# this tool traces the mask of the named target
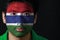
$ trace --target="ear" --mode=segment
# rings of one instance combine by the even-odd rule
[[[3,23],[6,23],[5,13],[3,11],[2,13],[2,17]]]
[[[36,12],[34,20],[34,24],[36,24],[37,18],[37,14]]]

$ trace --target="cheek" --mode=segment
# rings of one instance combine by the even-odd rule
[[[16,27],[11,26],[7,26],[7,28],[9,31],[13,31],[16,30]]]
[[[26,32],[27,31],[31,31],[33,27],[34,26],[28,25],[24,26],[23,26]]]
[[[32,16],[25,16],[27,17],[23,17],[24,19],[22,20],[28,23],[33,23],[34,19],[34,17]]]
[[[6,18],[6,22],[9,23],[33,23],[34,21],[34,16],[18,16],[12,17],[14,16],[10,17],[12,16],[7,16]],[[14,21],[13,22],[13,20],[14,20]]]

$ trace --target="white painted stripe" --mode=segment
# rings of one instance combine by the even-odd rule
[[[29,15],[34,16],[34,13],[27,13]],[[26,16],[26,13],[24,13],[21,15]]]
[[[12,13],[6,13],[7,16],[12,15]]]
[[[20,13],[16,13],[16,15],[21,16],[19,15],[23,15]]]
[[[18,26],[22,24],[20,23],[6,23],[6,25],[13,25]],[[24,23],[21,25],[33,25],[33,23]]]
[[[35,14],[33,13],[29,14],[33,16]]]
[[[15,15],[19,16],[23,15],[21,16],[26,16],[26,13],[15,13]],[[13,13],[6,13],[6,16],[13,16]],[[29,13],[30,16],[34,16],[34,13]]]
[[[23,23],[23,25],[33,25],[33,23]]]

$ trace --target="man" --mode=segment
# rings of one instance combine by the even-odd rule
[[[2,17],[3,21],[6,25],[7,26],[7,30],[1,37],[0,35],[0,40],[48,40],[46,38],[39,36],[35,33],[33,29],[32,30],[33,24],[35,24],[36,23],[37,15],[38,14],[34,13],[34,10],[31,4],[27,2],[23,2],[19,1],[21,2],[17,1],[13,1],[9,3],[8,4],[6,8],[6,12],[3,11],[2,13]]]

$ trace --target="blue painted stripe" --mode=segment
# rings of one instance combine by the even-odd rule
[[[6,16],[6,22],[9,23],[33,23],[34,21],[34,16]]]

